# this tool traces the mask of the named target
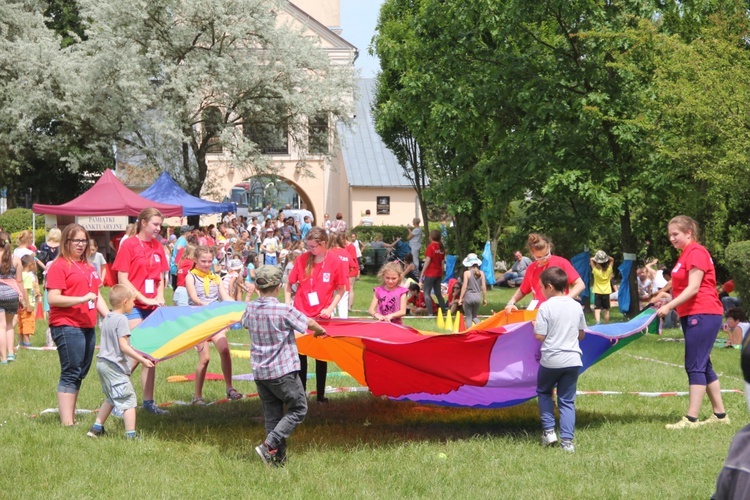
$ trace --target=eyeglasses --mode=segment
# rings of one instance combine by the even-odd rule
[[[311,251],[315,250],[316,249],[321,246],[319,244],[315,245],[306,244],[306,248]]]
[[[534,256],[534,258],[536,261],[540,261],[547,260],[550,256],[551,258],[551,251],[549,251],[545,256],[539,257]]]
[[[86,239],[70,239],[67,241],[77,245],[84,245],[89,241]]]

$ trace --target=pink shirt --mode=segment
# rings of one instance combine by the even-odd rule
[[[378,302],[377,309],[378,313],[384,316],[398,312],[400,310],[401,298],[404,294],[408,293],[408,289],[400,286],[390,291],[386,290],[384,286],[378,286],[373,289]],[[393,318],[392,322],[400,324],[402,323],[400,316],[399,318]]]

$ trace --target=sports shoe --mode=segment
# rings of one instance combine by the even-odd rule
[[[542,446],[550,446],[555,444],[558,440],[557,436],[554,429],[548,429],[543,431],[541,439]]]
[[[698,427],[702,424],[698,421],[692,422],[684,415],[681,420],[674,424],[667,424],[665,427],[666,429],[673,430],[689,428],[694,428]]]
[[[258,455],[263,461],[266,465],[271,466],[276,466],[276,459],[277,449],[271,449],[265,444],[267,443],[263,443],[254,449]]]
[[[719,419],[714,413],[710,417],[698,423],[699,425],[722,424],[728,425],[731,423],[727,414],[723,419]]]
[[[11,354],[8,354],[7,357],[7,361],[10,362],[14,362],[16,360],[15,355]]]
[[[168,410],[165,410],[157,406],[154,402],[149,402],[151,403],[144,403],[143,408],[150,413],[157,415],[166,415],[170,413]]]
[[[575,447],[572,441],[570,440],[565,439],[560,441],[560,448],[564,451],[568,453],[574,453],[575,451]]]
[[[96,428],[92,426],[88,431],[86,435],[89,437],[94,438],[102,437],[107,436],[107,433],[103,427],[101,430],[97,430]]]

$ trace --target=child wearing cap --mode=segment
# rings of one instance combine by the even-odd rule
[[[604,310],[604,322],[608,324],[610,317],[610,295],[612,292],[611,280],[613,275],[613,257],[607,255],[603,250],[599,250],[590,260],[594,282],[593,288],[594,298],[594,314],[596,323],[599,324],[601,320],[601,311]]]
[[[251,342],[251,363],[257,389],[263,407],[266,435],[265,441],[254,449],[266,465],[283,466],[286,461],[286,441],[294,430],[305,418],[307,411],[307,401],[305,392],[298,374],[300,364],[294,332],[305,333],[309,328],[316,337],[325,335],[325,330],[314,320],[310,319],[290,305],[279,302],[277,298],[282,281],[283,271],[275,266],[263,265],[256,270],[256,282],[259,298],[248,303],[241,320],[242,325],[249,330]]]
[[[480,322],[478,315],[480,305],[487,305],[486,297],[487,293],[486,286],[486,279],[484,274],[480,267],[482,262],[475,253],[471,253],[463,260],[463,264],[466,269],[463,274],[462,285],[458,303],[463,309],[467,328]]]

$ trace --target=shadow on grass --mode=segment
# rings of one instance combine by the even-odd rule
[[[442,443],[479,437],[498,437],[516,441],[538,442],[539,418],[535,400],[511,408],[489,409],[455,408],[385,400],[360,394],[331,398],[330,403],[322,405],[310,400],[307,418],[294,432],[292,439],[298,451],[326,448],[347,449],[364,446],[370,448],[388,447],[408,443]],[[225,454],[244,456],[265,437],[261,403],[256,398],[241,401],[204,407],[178,406],[170,408],[172,415],[161,417],[139,413],[139,427],[155,438],[179,443],[215,446]],[[663,424],[664,415],[636,412],[609,412],[578,410],[577,415],[577,427],[595,428],[613,423]]]

